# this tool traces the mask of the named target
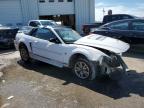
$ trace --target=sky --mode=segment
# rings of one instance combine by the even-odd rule
[[[95,20],[98,21],[102,21],[103,19],[103,8],[105,11],[105,15],[106,15],[108,10],[111,9],[113,12],[113,14],[128,14],[140,17],[144,17],[144,0],[95,0]]]

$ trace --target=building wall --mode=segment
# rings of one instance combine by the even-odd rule
[[[20,4],[20,8],[21,16],[23,16],[18,18],[21,18],[23,25],[25,25],[27,24],[29,20],[34,19],[38,19],[40,15],[62,15],[71,14],[75,14],[76,24],[76,30],[80,32],[81,34],[82,29],[82,25],[88,23],[93,23],[95,20],[94,15],[95,17],[95,0],[75,0],[72,2],[67,2],[67,0],[64,0],[64,2],[58,2],[58,0],[55,0],[55,2],[49,3],[48,0],[44,0],[47,2],[43,3],[39,3],[39,0],[17,0]],[[10,3],[16,0],[6,0],[9,1],[8,3]],[[10,5],[7,7],[5,8],[10,8]]]
[[[22,15],[20,1],[18,0],[0,0],[0,24],[6,25],[10,25],[15,26],[16,24],[20,24],[21,23],[22,25],[23,20],[22,19]]]
[[[95,0],[75,0],[75,8],[76,22],[76,26],[77,32],[78,30],[81,34],[82,32],[82,26],[83,24],[94,23],[95,21],[95,16],[94,18],[95,14]]]
[[[50,3],[46,0],[46,2],[44,3],[39,3],[38,0],[21,0],[22,6],[22,8],[24,20],[25,23],[29,21],[27,20],[34,19],[39,19],[37,18],[41,15],[56,15],[75,14],[76,24],[76,30],[82,33],[82,25],[85,24],[90,23],[94,23],[95,21],[95,0],[75,0],[72,2],[65,2],[58,2],[58,0],[55,0],[55,2]]]
[[[20,0],[21,4],[22,14],[24,26],[25,25],[27,24],[29,20],[36,19],[40,18],[37,16],[39,16],[38,5],[38,1],[36,0]]]

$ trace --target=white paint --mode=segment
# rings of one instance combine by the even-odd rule
[[[13,96],[9,96],[7,99],[9,100],[15,97]]]
[[[22,42],[27,46],[28,50],[31,54],[36,55],[35,57],[40,60],[47,62],[45,63],[51,62],[49,63],[60,67],[61,67],[65,65],[68,65],[71,57],[73,55],[78,53],[84,55],[91,61],[98,61],[101,56],[108,56],[108,55],[101,51],[92,47],[97,47],[99,48],[106,49],[113,52],[114,53],[122,53],[128,50],[129,49],[129,45],[128,44],[118,40],[110,38],[103,38],[103,36],[95,35],[96,34],[85,37],[82,37],[82,38],[75,42],[75,44],[66,44],[61,40],[61,44],[57,44],[50,42],[46,40],[40,39],[26,35],[23,33],[18,33],[16,37],[16,42],[15,40],[16,46],[17,47],[21,41]],[[58,34],[56,34],[56,33],[52,27],[46,27],[52,30],[55,35],[59,38],[60,38]],[[31,48],[29,43],[29,42],[31,42]]]
[[[17,49],[18,47],[21,42],[25,44],[27,48],[31,58],[47,63],[48,63],[61,68],[64,67],[70,67],[70,62],[73,55],[78,54],[84,55],[88,60],[91,67],[92,72],[91,79],[94,79],[97,74],[96,71],[95,66],[93,62],[99,63],[100,67],[104,67],[103,62],[104,57],[107,57],[108,60],[111,60],[111,56],[106,54],[107,53],[102,52],[102,50],[99,50],[99,48],[108,50],[109,51],[113,53],[122,53],[128,50],[129,46],[128,44],[118,40],[110,38],[106,38],[102,36],[93,34],[93,35],[88,36],[84,37],[81,38],[74,43],[72,44],[66,44],[62,39],[55,31],[55,29],[49,26],[46,27],[51,30],[59,40],[62,43],[57,44],[49,41],[47,40],[41,39],[27,35],[23,33],[18,33],[16,36],[15,44]],[[126,67],[127,68],[124,62],[120,59],[122,61],[121,64],[124,71]],[[108,67],[110,71],[109,73],[111,73],[114,67]],[[93,47],[98,47],[96,48]]]
[[[86,45],[94,47],[96,47],[108,50],[119,54],[125,52],[130,48],[129,44],[126,43],[119,40],[113,38],[107,37],[100,35],[95,34],[91,34],[91,35],[86,36],[82,38],[75,42],[77,44]]]

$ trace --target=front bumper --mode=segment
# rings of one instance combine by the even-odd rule
[[[104,56],[104,58],[103,56],[100,62],[100,70],[102,75],[111,75],[117,73],[127,74],[128,67],[122,59],[120,55],[118,55],[114,54],[114,56],[110,58]]]

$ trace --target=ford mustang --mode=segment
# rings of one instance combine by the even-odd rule
[[[75,31],[69,28],[57,26],[46,26],[48,27],[34,28],[27,33],[25,33],[21,31],[20,30],[16,36],[15,43],[15,45],[16,49],[20,51],[20,54],[22,61],[27,62],[31,61],[29,60],[31,59],[35,59],[61,68],[66,67],[71,68],[73,72],[78,78],[83,79],[87,79],[92,80],[99,76],[107,75],[108,76],[112,77],[115,73],[120,72],[124,74],[127,70],[128,68],[126,64],[124,62],[121,57],[122,53],[125,52],[129,49],[129,44],[126,43],[116,39],[95,34],[87,35],[89,36],[82,37]]]

